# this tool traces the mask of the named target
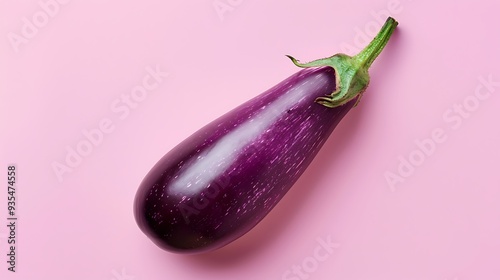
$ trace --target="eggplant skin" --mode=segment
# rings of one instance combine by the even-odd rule
[[[197,253],[214,250],[230,243],[250,230],[270,212],[306,169],[339,122],[354,105],[356,99],[336,108],[328,108],[315,102],[316,98],[330,94],[336,90],[336,73],[332,67],[325,66],[301,70],[267,91],[250,100],[205,126],[179,144],[159,160],[143,180],[136,194],[134,205],[134,215],[140,229],[157,245],[163,249],[179,253]]]

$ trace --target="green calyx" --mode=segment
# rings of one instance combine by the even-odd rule
[[[356,104],[359,102],[363,93],[366,89],[370,81],[368,70],[370,66],[386,45],[395,29],[398,24],[392,17],[389,17],[375,38],[358,54],[352,57],[344,54],[337,54],[330,57],[316,60],[306,63],[299,63],[294,57],[287,55],[296,66],[303,68],[327,66],[334,68],[336,75],[336,90],[329,95],[318,97],[315,101],[327,107],[332,108],[340,106],[347,103],[353,99],[358,98]]]

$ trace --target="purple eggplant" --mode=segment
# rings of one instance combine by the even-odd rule
[[[341,54],[303,64],[289,56],[295,65],[305,68],[263,93],[241,105],[205,126],[179,144],[159,160],[143,180],[136,194],[134,205],[135,218],[141,230],[157,245],[165,250],[182,253],[197,253],[219,248],[233,241],[250,230],[269,213],[303,173],[339,122],[359,101],[369,82],[368,69],[387,43],[398,23],[389,17],[378,35],[360,54],[352,57]]]

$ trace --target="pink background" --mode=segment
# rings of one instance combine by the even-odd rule
[[[320,1],[207,0],[203,1],[68,1],[44,8],[38,1],[0,1],[0,80],[1,178],[6,186],[6,165],[14,163],[18,169],[18,258],[16,274],[7,271],[6,187],[0,193],[0,279],[150,280],[169,279],[286,279],[435,280],[500,279],[500,183],[499,160],[500,72],[497,61],[500,48],[498,1],[432,1],[428,0]],[[168,150],[209,121],[267,89],[298,70],[284,55],[289,53],[304,61],[361,48],[389,12],[400,22],[399,29],[371,69],[371,83],[360,104],[343,120],[308,170],[271,214],[248,234],[223,249],[203,255],[177,255],[160,250],[139,231],[132,216],[132,203],[137,187],[150,168]],[[53,162],[64,164],[68,151],[86,139],[81,130],[94,130],[107,118],[113,128],[60,180],[53,169]],[[120,95],[128,96],[156,66],[170,75],[159,79],[160,83],[127,113]],[[319,243],[329,238],[339,246],[316,261]],[[34,18],[39,27],[23,35],[23,27]],[[228,11],[218,14],[212,3],[227,4]],[[436,129],[442,134],[438,141],[428,140]],[[390,173],[400,178],[390,184],[385,177]],[[480,80],[490,77],[494,82],[486,88]],[[420,151],[416,141],[425,144],[427,155]],[[301,267],[302,275],[291,273],[293,266]],[[13,37],[24,38],[17,44],[10,42]],[[465,112],[455,111],[465,102]]]

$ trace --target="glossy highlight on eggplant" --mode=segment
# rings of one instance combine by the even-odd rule
[[[390,17],[373,42],[357,56],[351,57],[341,54],[304,64],[290,57],[297,66],[305,68],[266,91],[208,124],[183,141],[162,157],[146,176],[139,187],[134,202],[134,216],[141,230],[158,246],[169,251],[181,253],[197,253],[217,249],[233,241],[247,232],[260,222],[275,206],[304,172],[339,122],[358,102],[369,81],[367,69],[385,45],[398,22]]]

